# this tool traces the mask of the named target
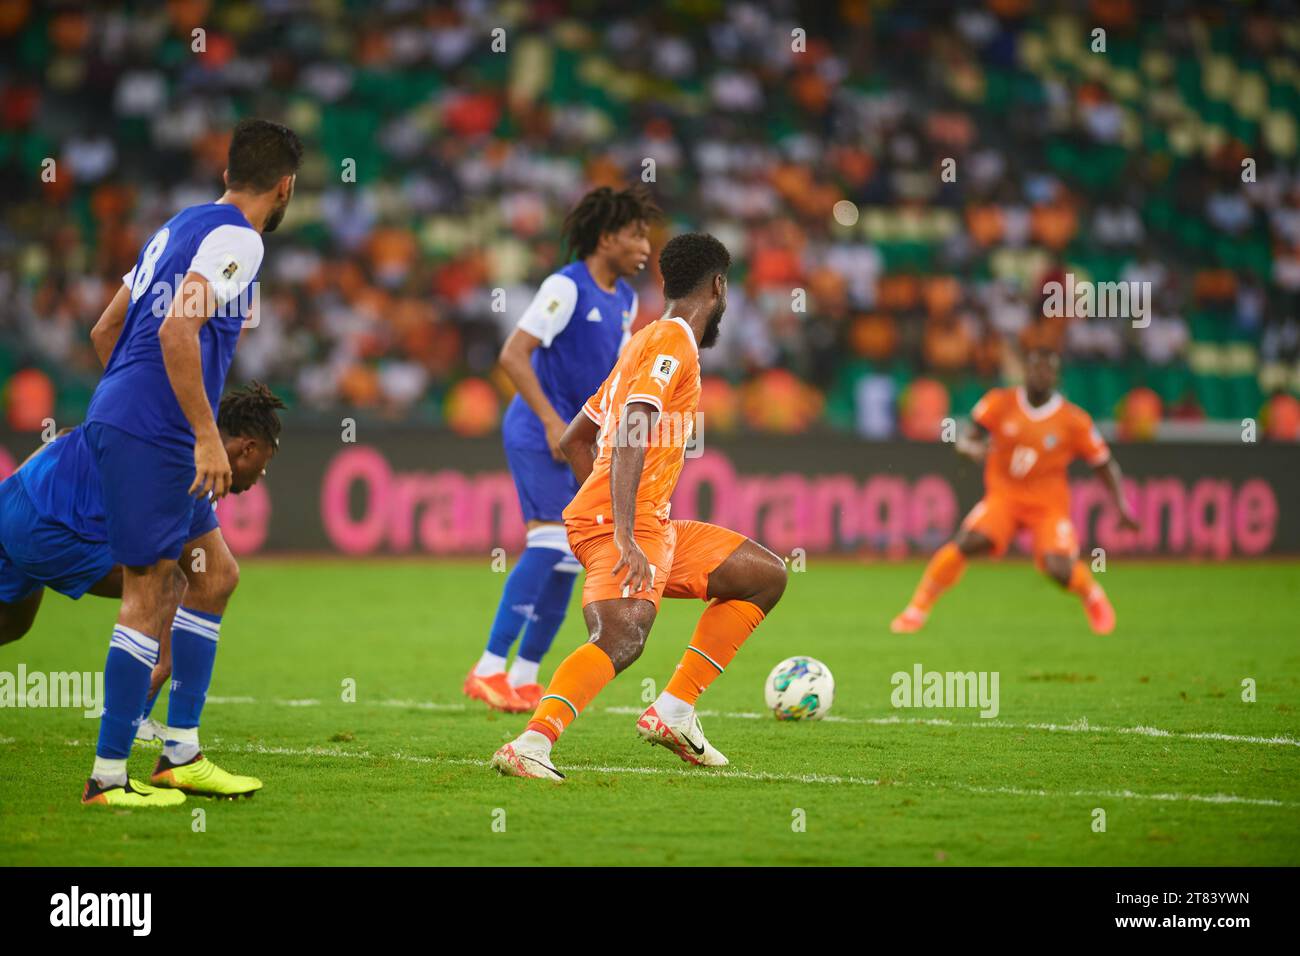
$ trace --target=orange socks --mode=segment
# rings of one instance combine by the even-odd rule
[[[928,612],[939,596],[959,580],[966,566],[966,559],[954,542],[949,542],[942,546],[931,558],[911,600],[911,604],[922,611]]]
[[[567,727],[615,675],[613,663],[606,653],[592,643],[585,643],[570,654],[557,668],[527,728],[542,734],[554,742]]]
[[[691,705],[733,659],[742,644],[764,618],[764,612],[747,600],[712,601],[701,617],[688,648],[666,688],[666,692]],[[526,729],[537,732],[554,742],[615,675],[613,663],[603,650],[591,643],[585,643],[575,650],[559,665]]]
[[[700,695],[732,660],[743,643],[764,618],[764,613],[755,605],[747,601],[715,599],[701,616],[689,645],[666,688],[667,693],[693,706]]]
[[[1090,603],[1103,593],[1100,585],[1096,582],[1084,561],[1077,559],[1073,566],[1067,587],[1069,591],[1075,594],[1086,604]]]

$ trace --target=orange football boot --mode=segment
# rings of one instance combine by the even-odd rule
[[[532,683],[515,686],[513,689],[516,694],[527,706],[528,710],[535,710],[540,702],[545,690],[544,686],[539,683]]]
[[[463,688],[465,695],[471,698],[482,701],[492,709],[510,713],[523,713],[535,709],[522,699],[509,684],[506,673],[501,672],[484,677],[477,675],[472,669],[467,676]]]
[[[890,625],[891,632],[897,634],[907,634],[919,632],[924,626],[928,618],[928,612],[923,611],[911,604],[893,619]]]
[[[1104,591],[1097,586],[1084,603],[1085,610],[1090,627],[1095,634],[1102,635],[1109,635],[1114,630],[1116,623],[1116,615],[1114,609]]]

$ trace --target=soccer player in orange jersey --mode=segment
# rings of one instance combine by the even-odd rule
[[[582,610],[591,638],[560,663],[524,733],[496,751],[491,763],[505,775],[562,780],[550,757],[553,743],[608,682],[639,658],[664,595],[710,601],[668,686],[637,721],[637,734],[694,765],[723,766],[728,760],[705,740],[693,705],[781,597],[787,580],[782,559],[739,533],[702,522],[669,519],[669,501],[681,471],[686,446],[693,433],[701,386],[698,350],[714,345],[725,308],[730,255],[717,239],[700,233],[672,238],[659,256],[667,304],[665,316],[643,328],[631,339],[608,378],[569,425],[561,444],[582,486],[563,514],[570,546],[586,572]]]
[[[1103,480],[1119,512],[1122,526],[1132,530],[1138,526],[1122,493],[1120,468],[1087,413],[1056,392],[1060,360],[1055,352],[1041,348],[1028,353],[1025,387],[992,389],[974,406],[971,429],[957,443],[958,452],[975,461],[985,460],[985,496],[966,517],[956,537],[933,555],[907,608],[890,623],[893,633],[913,633],[923,628],[935,600],[961,577],[969,556],[1004,553],[1018,528],[1030,529],[1037,566],[1080,599],[1093,632],[1108,635],[1115,627],[1115,612],[1101,586],[1093,578],[1086,563],[1078,559],[1078,542],[1069,514],[1068,465],[1076,458],[1083,458]]]

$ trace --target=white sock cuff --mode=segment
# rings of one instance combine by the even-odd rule
[[[198,728],[179,728],[167,726],[164,733],[164,741],[169,744],[173,743],[190,744],[197,746],[199,743],[199,735]]]
[[[103,758],[96,756],[93,766],[91,776],[102,781],[126,775],[127,771],[127,760]]]
[[[548,524],[538,526],[528,530],[526,534],[526,545],[530,548],[544,548],[560,551],[572,558],[572,553],[568,543],[567,532],[563,525]]]
[[[158,663],[160,645],[158,641],[132,628],[117,623],[114,628],[109,648],[117,648],[125,652],[141,663],[151,668]]]
[[[206,638],[215,642],[219,639],[220,621],[214,622],[199,616],[183,607],[178,607],[173,622],[173,630],[184,630]]]

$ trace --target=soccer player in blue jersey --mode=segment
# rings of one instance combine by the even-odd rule
[[[518,390],[504,417],[503,433],[506,456],[517,490],[527,530],[526,548],[508,577],[484,653],[465,679],[464,693],[500,711],[521,712],[534,710],[543,690],[538,678],[539,664],[564,620],[579,566],[568,545],[561,513],[579,487],[559,445],[569,422],[608,375],[628,337],[637,311],[637,296],[625,279],[643,269],[651,251],[647,230],[660,211],[640,186],[618,192],[604,186],[587,194],[564,220],[563,239],[573,261],[546,278],[501,350],[500,364]],[[507,658],[522,629],[524,638],[507,674]]]
[[[231,490],[231,465],[215,420],[218,403],[243,325],[248,320],[263,253],[262,234],[277,228],[291,199],[303,149],[298,136],[283,125],[249,118],[233,129],[221,199],[181,210],[149,239],[96,328],[120,329],[82,428],[100,480],[111,557],[123,567],[123,600],[105,664],[105,701],[94,765],[82,801],[123,807],[182,803],[186,793],[230,797],[250,795],[263,786],[259,779],[229,774],[202,755],[197,728],[212,673],[225,602],[201,587],[203,578],[235,577],[238,569],[216,525],[211,503]],[[164,750],[150,780],[156,790],[130,783],[125,766],[159,655],[159,640],[171,612],[173,567],[181,554],[192,555],[197,548],[206,556],[203,573],[190,572],[185,602],[176,612],[171,638],[172,676]]]
[[[0,483],[0,644],[17,641],[31,630],[47,587],[76,600],[86,594],[121,599],[123,568],[113,561],[108,544],[100,483],[81,427],[69,428],[28,458],[13,475]],[[281,426],[276,410],[285,406],[265,385],[255,382],[223,396],[217,421],[232,469],[231,493],[247,491],[264,475],[270,458],[276,453]],[[151,685],[151,697],[170,673],[170,657],[165,648]],[[187,579],[179,564],[173,569],[174,601],[178,606],[187,589]],[[217,582],[205,577],[204,586],[233,588],[232,581]],[[196,512],[201,526],[208,518]]]

